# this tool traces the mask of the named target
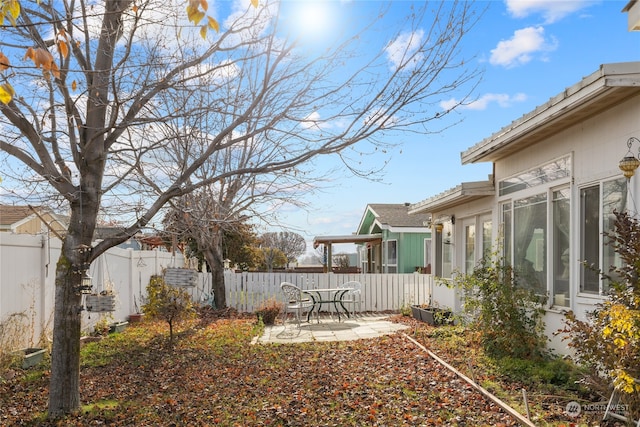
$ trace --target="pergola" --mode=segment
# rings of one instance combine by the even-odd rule
[[[355,244],[360,243],[371,243],[369,242],[381,243],[383,234],[377,233],[375,234],[366,234],[358,235],[354,234],[350,235],[326,236],[318,236],[314,238],[314,248],[316,248],[322,243],[327,249],[327,273],[332,271],[332,244],[353,243]]]

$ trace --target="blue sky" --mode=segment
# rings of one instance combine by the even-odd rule
[[[400,136],[399,145],[386,156],[367,159],[373,162],[389,161],[378,182],[338,172],[329,175],[322,191],[307,195],[306,199],[310,206],[308,210],[292,209],[281,212],[282,224],[301,234],[311,243],[314,236],[351,234],[355,232],[367,203],[415,203],[467,181],[485,180],[491,172],[491,164],[461,165],[460,152],[480,141],[595,71],[602,63],[640,61],[640,32],[627,31],[627,14],[621,11],[629,1],[578,1],[580,0],[479,1],[480,8],[486,6],[487,10],[462,47],[468,55],[475,55],[475,66],[484,69],[484,76],[474,95],[479,101],[455,114],[462,122],[438,134],[425,136],[412,133]],[[343,8],[370,8],[374,2],[360,1],[332,1],[332,10]],[[392,13],[406,13],[411,2],[394,2]],[[316,165],[327,170],[340,165],[335,159],[323,159]],[[353,245],[340,245],[333,251],[353,251]]]

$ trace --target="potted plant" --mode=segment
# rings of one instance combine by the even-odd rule
[[[283,308],[282,303],[278,301],[274,298],[269,298],[261,303],[256,312],[258,319],[262,321],[266,325],[273,325],[277,317]]]
[[[138,301],[135,294],[133,298],[134,302],[135,313],[130,314],[128,319],[129,323],[138,323],[143,321],[144,317],[144,315],[139,307]],[[144,305],[146,303],[145,298],[141,295],[140,294],[141,305]]]

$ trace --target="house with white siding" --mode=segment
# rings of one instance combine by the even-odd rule
[[[619,166],[625,156],[637,158],[640,152],[640,62],[602,64],[599,69],[531,111],[461,153],[462,165],[490,161],[494,172],[487,180],[465,183],[409,206],[410,214],[431,215],[433,233],[431,254],[434,275],[445,279],[458,272],[469,273],[492,248],[501,247],[501,255],[527,279],[527,285],[537,292],[548,296],[545,321],[552,346],[562,353],[566,346],[552,333],[561,328],[565,312],[572,310],[581,318],[606,297],[608,284],[594,271],[586,267],[583,260],[605,271],[620,262],[617,255],[604,241],[603,232],[613,229],[614,209],[637,213],[640,200],[640,172],[626,178]],[[449,295],[448,299],[455,310],[461,310],[460,296]]]

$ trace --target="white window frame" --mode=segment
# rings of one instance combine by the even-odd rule
[[[385,273],[398,273],[398,260],[399,256],[398,249],[398,243],[397,239],[391,239],[383,241],[383,269]],[[389,247],[390,243],[393,243],[395,247],[395,263],[389,263]],[[395,271],[388,271],[392,269]]]
[[[523,200],[536,195],[546,194],[546,219],[544,241],[546,247],[536,248],[544,258],[537,260],[547,263],[543,270],[545,274],[541,277],[545,282],[545,292],[550,293],[553,287],[553,271],[551,262],[553,255],[553,248],[551,244],[553,223],[552,208],[552,200],[553,192],[561,188],[571,187],[573,160],[572,155],[568,154],[555,159],[501,180],[505,182],[509,181],[516,182],[520,176],[525,177],[535,176],[534,171],[543,170],[555,162],[564,163],[569,169],[565,176],[553,177],[547,182],[543,179],[536,181],[524,181],[521,189],[515,190],[511,189],[498,197],[498,227],[502,236],[503,254],[505,261],[514,266],[515,212],[515,203],[519,200]],[[504,205],[509,205],[510,219],[509,230],[505,230],[504,215]],[[507,236],[509,241],[504,241]],[[550,301],[551,306],[554,301]]]
[[[580,260],[588,262],[590,260],[584,260],[585,256],[585,244],[583,232],[584,216],[584,208],[582,200],[582,192],[587,189],[597,187],[598,189],[598,212],[597,216],[598,224],[598,264],[596,268],[603,272],[609,274],[609,258],[605,256],[605,251],[611,250],[611,246],[607,245],[603,233],[606,231],[613,231],[613,227],[604,230],[604,206],[603,193],[605,184],[617,181],[625,185],[625,197],[628,198],[629,190],[629,180],[616,176],[584,184],[579,187],[579,191],[577,215],[580,225],[578,228],[578,253]],[[597,277],[598,285],[598,291],[584,290],[584,280],[587,267],[581,262],[578,274],[578,295],[585,297],[605,297],[608,290],[607,284],[603,279],[599,273]],[[615,264],[620,266],[620,261],[616,256]],[[628,200],[622,208],[623,210],[627,208]]]

